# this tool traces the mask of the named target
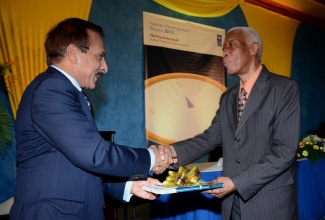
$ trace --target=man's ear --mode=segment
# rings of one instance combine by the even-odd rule
[[[69,61],[75,64],[77,63],[78,59],[78,49],[74,44],[70,44],[70,46],[69,44],[66,50],[66,56]]]
[[[250,47],[250,54],[253,55],[257,55],[259,50],[260,46],[259,44],[255,42],[256,43],[251,44]]]

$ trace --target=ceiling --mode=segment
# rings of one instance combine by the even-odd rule
[[[300,21],[314,25],[320,28],[325,29],[325,0],[246,0],[244,1],[264,8],[292,18]]]

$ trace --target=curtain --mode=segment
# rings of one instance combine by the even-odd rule
[[[235,8],[238,4],[243,2],[245,0],[155,0],[153,1],[175,11],[192,16],[203,17],[217,17],[222,16],[228,13]]]
[[[6,0],[0,2],[0,63],[12,62],[12,73],[5,77],[6,83],[8,87],[9,98],[13,113],[15,118],[19,102],[23,92],[29,83],[34,79],[36,75],[43,71],[47,68],[44,44],[46,34],[53,25],[66,18],[71,17],[78,17],[87,20],[89,15],[92,0],[71,0],[67,1],[63,0],[48,1],[38,0],[29,1],[23,0]]]
[[[245,3],[240,6],[244,13],[249,27],[251,27],[257,30],[261,36],[263,43],[262,63],[265,64],[269,71],[275,72],[275,73],[290,77],[291,75],[291,68],[293,47],[295,35],[300,22],[296,20],[265,9],[248,3]]]

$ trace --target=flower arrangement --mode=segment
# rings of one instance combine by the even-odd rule
[[[323,139],[319,137],[316,135],[312,135],[310,134],[299,142],[299,146],[297,154],[297,159],[301,159],[306,158],[311,160],[312,164],[314,164],[317,160],[321,158],[325,158],[325,139]]]

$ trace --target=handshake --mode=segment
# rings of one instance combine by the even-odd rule
[[[154,145],[152,145],[148,148],[150,149],[154,152],[155,158],[155,163],[151,171],[155,173],[156,174],[160,174],[162,173],[171,165],[178,162],[176,152],[173,146],[171,144],[170,146],[160,145],[157,147]]]

